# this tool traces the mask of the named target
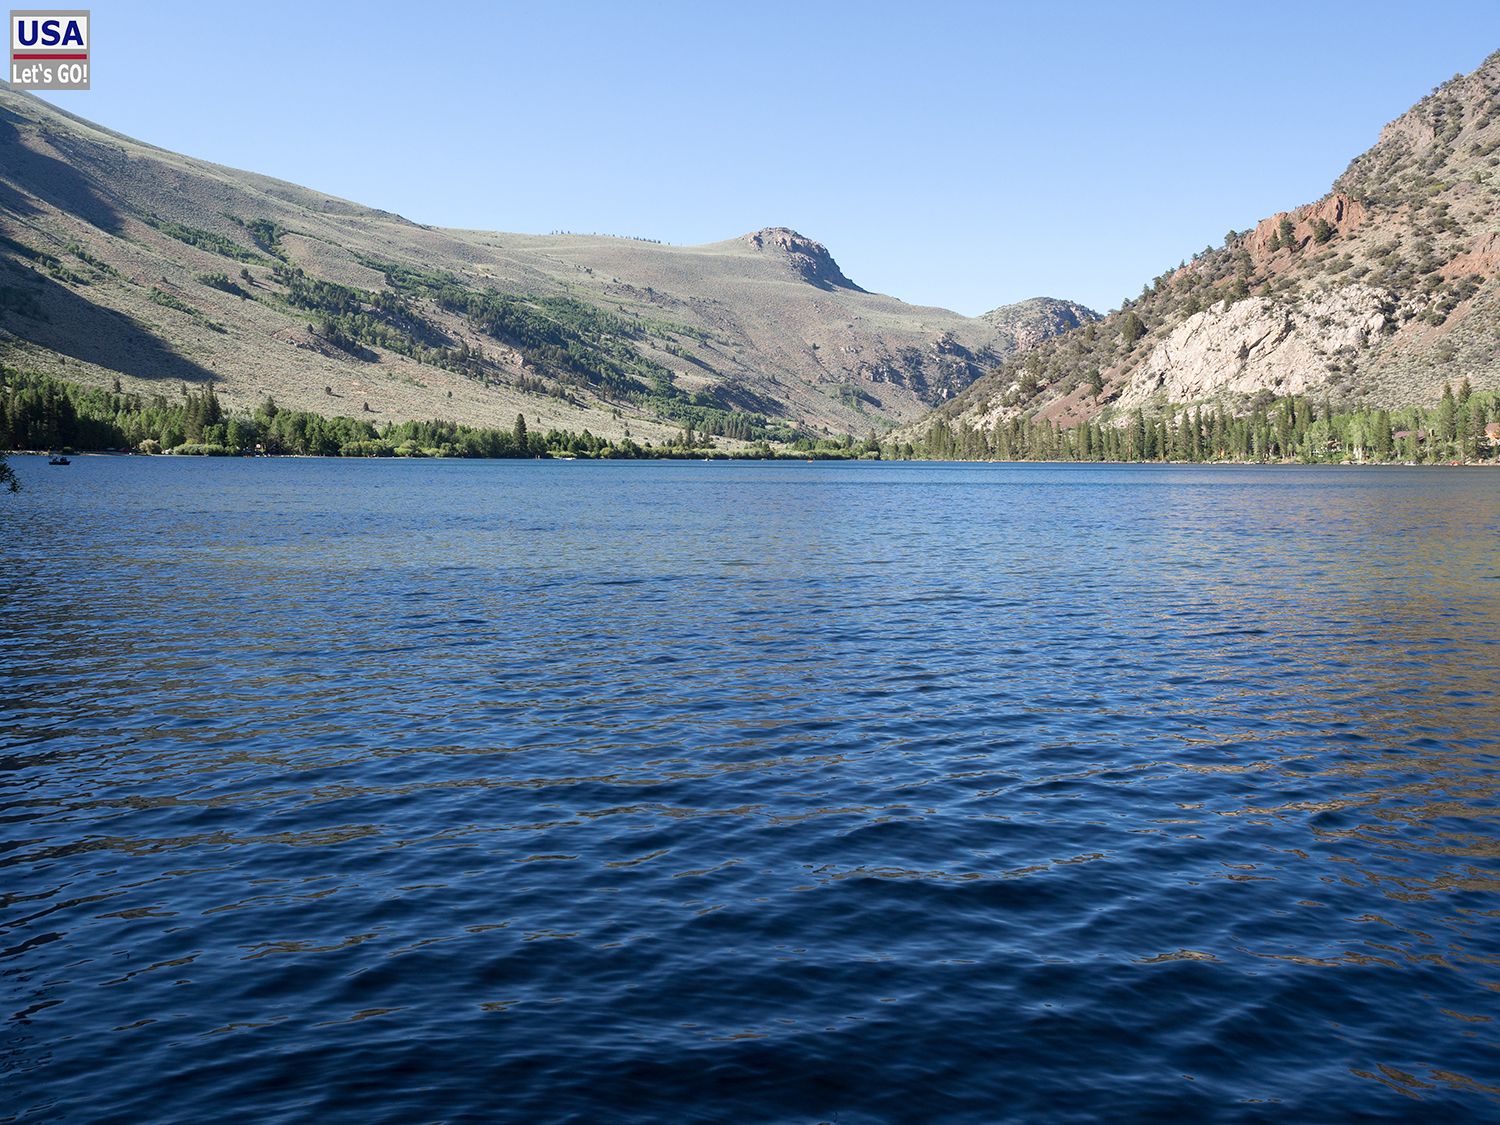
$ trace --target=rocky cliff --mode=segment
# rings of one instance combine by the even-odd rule
[[[1467,378],[1476,389],[1500,389],[1500,56],[1498,51],[1471,74],[1454,77],[1382,130],[1374,147],[1354,160],[1324,198],[1290,211],[1273,214],[1152,280],[1139,296],[1099,322],[1039,343],[1033,351],[1012,358],[939,410],[940,416],[982,427],[1024,413],[1069,423],[1086,419],[1119,420],[1138,408],[1149,413],[1202,402],[1242,408],[1259,394],[1307,393],[1347,406],[1435,403],[1444,384]]]
[[[866,291],[853,283],[845,276],[825,246],[783,226],[764,229],[744,236],[745,243],[754,249],[774,256],[784,263],[794,275],[811,284],[826,289],[839,288],[861,293]]]

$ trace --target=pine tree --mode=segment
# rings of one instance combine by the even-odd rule
[[[1391,420],[1389,411],[1381,410],[1377,412],[1374,439],[1375,452],[1383,459],[1388,459],[1393,449],[1393,440]]]
[[[1442,398],[1439,405],[1437,417],[1437,437],[1441,442],[1452,442],[1456,435],[1456,403],[1451,385],[1445,384]]]
[[[1313,422],[1311,407],[1305,398],[1298,397],[1295,402],[1295,419],[1294,438],[1299,442]]]
[[[1466,461],[1477,459],[1477,432],[1482,432],[1482,425],[1476,428],[1472,411],[1461,404],[1456,412],[1455,425],[1455,438],[1458,456]],[[1464,401],[1461,397],[1460,404]]]

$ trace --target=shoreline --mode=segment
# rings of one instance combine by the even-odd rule
[[[766,457],[716,452],[635,457],[555,456],[519,457],[411,456],[356,456],[308,454],[199,454],[147,453],[124,450],[83,450],[63,449],[61,455],[69,457],[125,458],[184,461],[283,461],[304,460],[362,462],[580,462],[671,462],[821,463],[922,464],[965,466],[980,465],[1086,467],[1128,467],[1301,468],[1380,469],[1403,468],[1428,469],[1500,469],[1500,460],[1454,462],[1368,461],[1189,461],[1137,460],[1127,461],[1035,459],[973,459],[842,457],[823,452],[814,456],[795,454]],[[2,456],[50,458],[60,454],[56,451],[26,450],[0,450]]]

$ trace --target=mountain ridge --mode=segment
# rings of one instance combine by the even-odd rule
[[[1098,323],[1054,337],[1007,361],[935,410],[933,419],[986,431],[1021,416],[1068,425],[1088,420],[1119,424],[1139,411],[1151,416],[1207,404],[1242,411],[1266,395],[1307,394],[1351,407],[1416,405],[1436,403],[1443,385],[1468,379],[1476,389],[1500,389],[1500,51],[1469,74],[1455,76],[1384,127],[1372,148],[1354,158],[1322,198],[1266,217],[1160,275]],[[928,423],[919,422],[904,432],[915,435]]]
[[[826,247],[787,227],[770,227],[716,243],[687,247],[597,236],[520,234],[435,227],[288,182],[211,163],[143,143],[0,85],[0,361],[102,386],[118,378],[134,390],[213,380],[227,404],[254,404],[268,395],[305,410],[360,413],[381,421],[440,416],[478,425],[508,425],[521,412],[544,426],[659,439],[685,425],[738,440],[817,430],[864,433],[923,415],[1017,349],[1091,312],[1046,301],[1016,308],[1002,324],[868,292],[846,277]]]

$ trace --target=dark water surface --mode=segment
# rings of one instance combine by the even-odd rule
[[[0,498],[0,896],[0,1119],[8,1121],[719,1121],[1456,1120],[1500,1117],[1500,908],[1495,783],[1500,737],[1500,472],[1011,466],[230,461],[81,458],[65,470],[22,458],[23,494]]]

